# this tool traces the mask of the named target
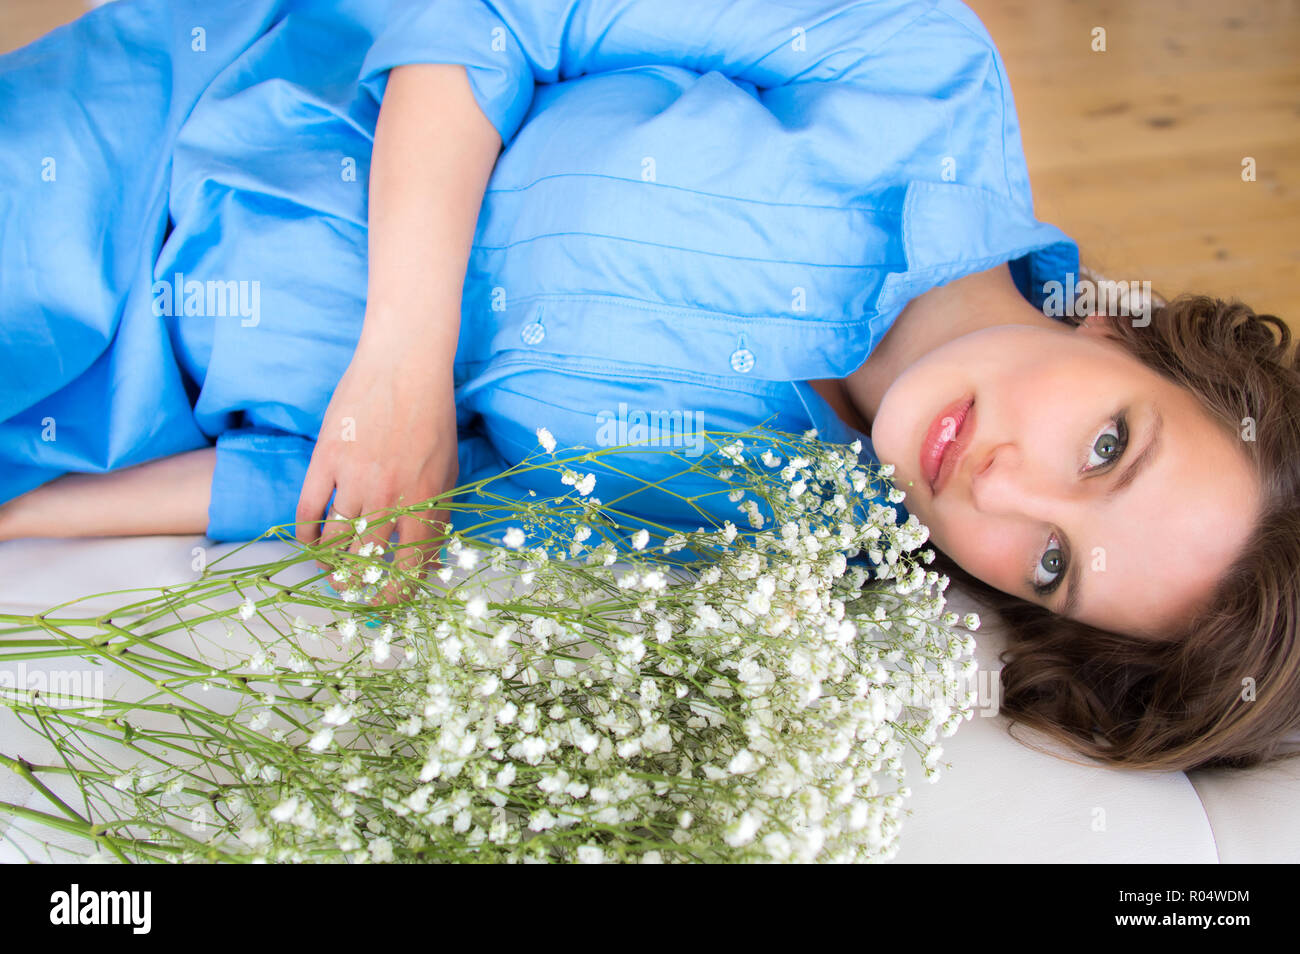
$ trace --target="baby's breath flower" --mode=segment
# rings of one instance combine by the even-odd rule
[[[394,861],[394,855],[392,843],[387,837],[379,837],[370,842],[368,849],[371,861],[375,863],[387,863]]]
[[[946,576],[929,569],[928,530],[913,515],[899,523],[899,494],[870,459],[857,460],[865,441],[829,446],[809,433],[725,439],[695,467],[720,482],[692,499],[746,515],[690,532],[665,526],[662,547],[650,547],[651,530],[622,527],[623,493],[607,513],[593,493],[596,475],[552,461],[533,462],[579,493],[548,498],[490,495],[493,523],[450,535],[437,576],[447,587],[380,611],[349,607],[389,574],[382,545],[366,542],[358,552],[369,564],[340,555],[329,560],[341,599],[298,604],[292,589],[253,572],[236,580],[240,618],[269,624],[274,642],[259,628],[247,668],[196,664],[168,683],[198,693],[201,685],[247,693],[225,750],[209,735],[201,744],[238,776],[225,791],[204,772],[113,768],[94,782],[133,818],[169,798],[179,819],[210,803],[203,839],[233,857],[259,862],[449,860],[665,863],[705,857],[790,863],[885,860],[895,851],[905,787],[902,754],[916,746],[926,779],[938,779],[943,741],[973,716],[977,615],[945,611]],[[203,860],[203,852],[190,842],[146,848],[141,860]],[[106,723],[147,737],[148,719]],[[343,650],[338,663],[321,637],[332,627]],[[708,558],[658,559],[699,544]],[[557,442],[546,428],[537,428],[539,445],[553,456]],[[458,585],[456,571],[473,571],[489,569]],[[335,620],[308,623],[324,607]]]

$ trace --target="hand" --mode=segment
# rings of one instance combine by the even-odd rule
[[[351,521],[359,516],[428,499],[454,487],[458,476],[458,447],[451,363],[438,354],[431,358],[422,347],[394,348],[368,347],[363,337],[327,408],[298,503],[296,538],[304,543],[337,543],[352,533]],[[394,528],[402,546],[393,563],[409,573],[437,561],[443,537],[437,529],[423,520],[447,521],[447,510],[416,511],[366,531],[351,542],[347,550],[355,553],[368,541],[388,547]],[[385,603],[400,598],[397,584],[390,579],[378,596]],[[326,516],[324,532],[317,531],[332,491],[334,512]],[[372,525],[382,514],[370,516]]]

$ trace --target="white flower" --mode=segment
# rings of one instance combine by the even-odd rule
[[[575,484],[576,488],[582,496],[588,496],[593,490],[596,479],[594,473],[587,473],[582,479]]]
[[[529,736],[518,742],[523,760],[531,764],[537,764],[546,753],[546,741],[536,736]]]
[[[556,822],[555,817],[546,809],[542,809],[533,813],[530,817],[528,825],[529,829],[535,831],[544,831],[554,826]]]
[[[506,532],[503,539],[505,546],[514,549],[519,549],[525,544],[525,535],[521,529],[517,527],[510,527]]]
[[[721,617],[715,608],[707,604],[702,604],[697,607],[694,623],[701,629],[717,629],[721,624]]]
[[[741,749],[730,761],[728,767],[728,773],[734,775],[747,774],[759,766],[749,749]]]
[[[323,714],[323,720],[327,725],[340,726],[344,725],[351,719],[352,715],[348,708],[338,703],[336,703]]]
[[[394,855],[390,839],[383,837],[379,837],[370,842],[369,848],[369,852],[371,860],[376,863],[385,863],[393,861]]]
[[[643,550],[649,541],[649,532],[644,528],[637,531],[632,540],[632,545],[635,550]]]
[[[458,566],[463,569],[472,569],[477,565],[479,558],[479,553],[476,549],[470,548],[463,548],[457,556]]]
[[[468,600],[465,607],[465,613],[468,618],[472,620],[479,620],[483,618],[487,611],[487,601],[481,596],[475,596]]]
[[[243,620],[247,620],[253,616],[256,611],[256,607],[251,598],[246,597],[239,609],[239,615]]]
[[[540,427],[536,429],[536,435],[544,450],[548,453],[553,454],[556,446],[555,438],[548,429],[544,427]]]
[[[270,811],[270,817],[275,821],[281,823],[285,823],[291,820],[297,811],[299,806],[299,801],[297,797],[293,796],[283,801]]]
[[[334,731],[333,727],[326,727],[315,733],[309,742],[308,747],[314,752],[318,753],[322,752],[330,746],[333,740]]]
[[[719,449],[719,453],[739,465],[744,463],[743,454],[744,443],[740,440],[737,440],[732,443]]]
[[[752,841],[759,827],[759,821],[749,812],[745,812],[738,820],[727,828],[724,834],[724,839],[731,847],[741,847]]]
[[[578,847],[577,854],[579,863],[586,864],[600,864],[604,862],[604,852],[602,847],[597,845],[583,845]]]

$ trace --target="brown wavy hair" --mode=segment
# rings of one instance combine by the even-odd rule
[[[1017,724],[1038,730],[1074,751],[1112,767],[1172,771],[1214,766],[1245,767],[1300,754],[1287,749],[1287,735],[1300,731],[1300,377],[1300,362],[1287,323],[1273,315],[1257,314],[1242,302],[1190,294],[1153,304],[1150,325],[1135,328],[1130,317],[1100,313],[1108,335],[1147,366],[1190,391],[1213,418],[1242,443],[1261,481],[1262,514],[1237,560],[1225,570],[1201,617],[1163,640],[1139,639],[1090,626],[993,588],[965,572],[939,550],[932,566],[1001,617],[1009,635],[1001,659],[1001,712]]]

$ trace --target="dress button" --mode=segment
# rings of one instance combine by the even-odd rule
[[[755,359],[754,354],[747,348],[739,348],[730,355],[730,363],[733,369],[740,373],[747,373],[753,368]]]
[[[521,330],[521,338],[525,344],[531,345],[535,345],[541,342],[545,336],[545,327],[539,322],[533,321],[524,325]]]

